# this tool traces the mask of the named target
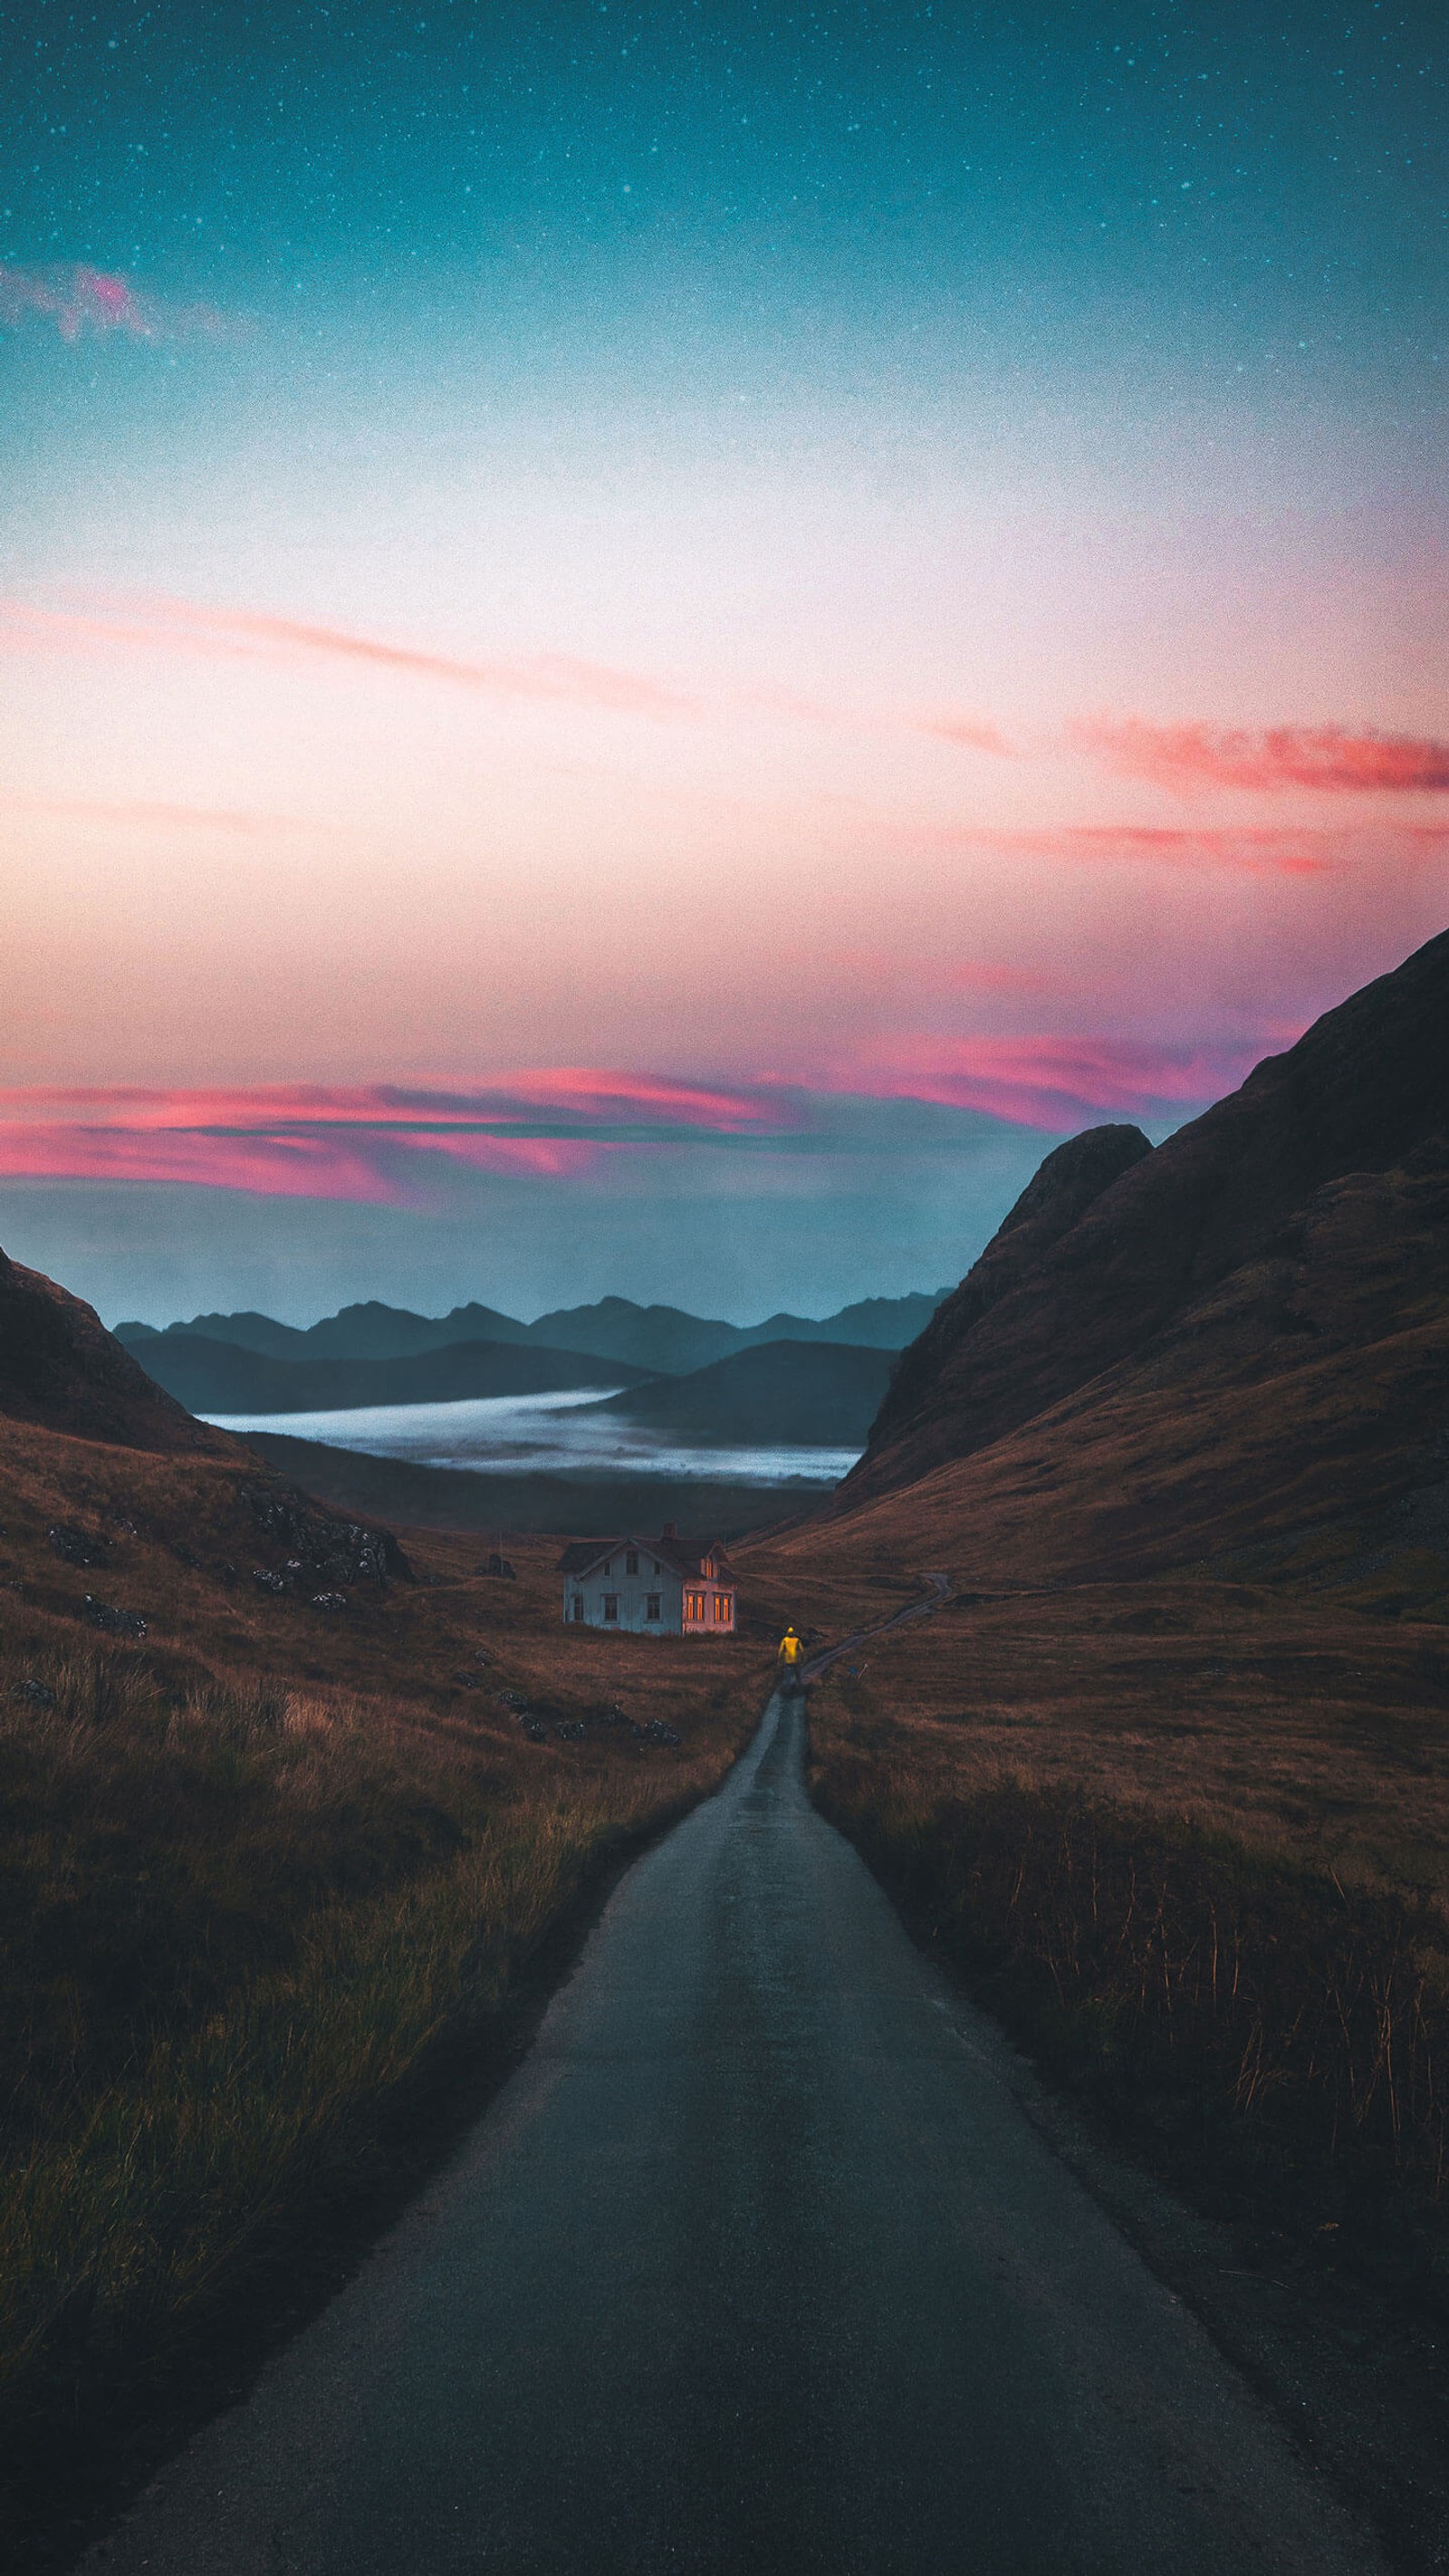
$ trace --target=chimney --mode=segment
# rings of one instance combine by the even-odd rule
[[[663,1524],[662,1535],[663,1540],[670,1542],[675,1541],[677,1536],[676,1524],[672,1521],[668,1521]]]

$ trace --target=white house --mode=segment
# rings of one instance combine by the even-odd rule
[[[679,1541],[673,1524],[667,1524],[659,1538],[629,1536],[572,1543],[558,1560],[563,1582],[564,1623],[647,1634],[730,1636],[735,1628],[735,1582],[722,1550],[716,1544]]]

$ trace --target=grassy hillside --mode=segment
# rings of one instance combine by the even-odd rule
[[[1336,2251],[1413,2306],[1449,2318],[1449,1235],[1449,941],[1440,940],[1328,1018],[1219,1107],[1152,1153],[1134,1130],[1102,1130],[1054,1153],[987,1254],[901,1365],[863,1466],[816,1519],[737,1549],[742,1584],[797,1620],[848,1629],[925,1569],[950,1575],[952,1606],[833,1670],[812,1710],[817,1793],[923,1931],[1048,2062],[1211,2207],[1234,2214],[1281,2267]]]
[[[0,2526],[11,2563],[66,2564],[94,2515],[298,2308],[323,2292],[401,2174],[415,2173],[506,2048],[546,1945],[574,1921],[614,1857],[714,1785],[756,1719],[770,1663],[762,1630],[728,1643],[603,1638],[563,1628],[552,1541],[509,1541],[513,1579],[482,1573],[478,1538],[387,1534],[325,1512],[237,1442],[197,1431],[73,1302],[37,1283],[45,1368],[18,1392],[35,1420],[0,1413],[0,2345]],[[83,1433],[89,1409],[109,1436]]]

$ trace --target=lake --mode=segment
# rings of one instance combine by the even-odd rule
[[[768,1487],[804,1481],[824,1488],[839,1482],[861,1454],[854,1448],[681,1446],[617,1413],[599,1414],[597,1407],[613,1390],[595,1387],[524,1396],[257,1416],[205,1415],[214,1426],[238,1433],[267,1432],[415,1464],[487,1474],[633,1475]]]

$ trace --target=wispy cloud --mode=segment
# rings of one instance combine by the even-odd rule
[[[237,809],[220,809],[157,801],[0,797],[0,816],[7,813],[144,830],[217,832],[251,837],[314,830],[316,826],[291,818]]]
[[[985,752],[997,757],[1012,758],[1021,756],[1018,747],[1008,740],[995,720],[983,716],[959,715],[919,719],[915,729],[963,748]]]
[[[209,304],[175,304],[141,291],[122,275],[83,264],[30,267],[0,265],[0,325],[14,326],[31,319],[51,325],[65,341],[74,343],[87,334],[118,334],[145,341],[161,341],[197,333],[218,337],[229,329],[225,317]]]
[[[721,1139],[786,1129],[794,1122],[783,1095],[761,1089],[736,1090],[579,1068],[544,1068],[487,1087],[327,1086],[310,1084],[180,1090],[138,1087],[38,1088],[0,1092],[0,1176],[180,1182],[261,1193],[405,1204],[426,1198],[437,1160],[481,1171],[558,1178],[580,1174],[611,1148]]]
[[[819,1151],[826,1130],[838,1145],[838,1111],[849,1099],[921,1101],[1047,1132],[1069,1132],[1107,1116],[1162,1119],[1199,1106],[1237,1084],[1263,1051],[1265,1031],[1253,1039],[1230,1038],[1185,1047],[1090,1035],[886,1038],[812,1070],[807,1086],[785,1077],[730,1085],[586,1068],[535,1068],[479,1085],[311,1084],[176,1089],[127,1086],[0,1089],[0,1178],[169,1183],[262,1194],[422,1207],[439,1202],[449,1169],[564,1182],[584,1177],[617,1152],[682,1148]],[[1281,1045],[1297,1028],[1267,1033]]]
[[[958,990],[1003,995],[1025,995],[1060,994],[1075,989],[1062,979],[1035,971],[981,961],[959,961],[947,969],[942,979],[945,984]]]
[[[1346,863],[1348,853],[1345,835],[1307,828],[1249,827],[1189,829],[1132,823],[1000,828],[974,824],[901,828],[895,836],[912,847],[995,851],[1007,855],[1079,864],[1153,864],[1176,871],[1213,870],[1255,876],[1308,876],[1326,873]]]
[[[380,668],[496,697],[584,704],[610,712],[671,716],[693,712],[698,702],[687,693],[654,678],[560,654],[474,660],[438,653],[324,624],[166,598],[149,598],[80,610],[50,609],[15,600],[0,600],[0,638],[14,645],[71,643],[100,647],[141,647],[289,664],[333,664]]]
[[[1070,1132],[1102,1116],[1158,1119],[1206,1104],[1239,1084],[1264,1052],[1262,1038],[1225,1040],[1185,1047],[1092,1036],[1024,1036],[952,1039],[905,1037],[878,1048],[869,1066],[853,1071],[852,1088],[877,1095],[908,1096],[986,1113],[1046,1132]]]
[[[1221,787],[1272,794],[1301,788],[1332,794],[1424,793],[1449,790],[1449,741],[1326,724],[1318,727],[1276,726],[1261,731],[1214,728],[1198,722],[1164,726],[1136,718],[1082,720],[1070,729],[1071,742],[1114,772],[1184,791]]]

